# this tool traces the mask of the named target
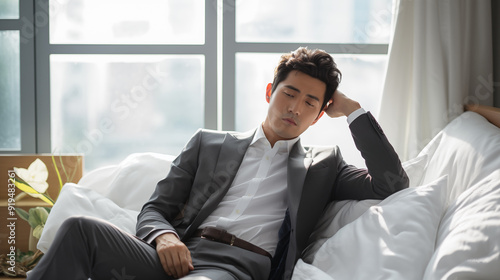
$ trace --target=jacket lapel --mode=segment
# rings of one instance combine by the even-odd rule
[[[291,151],[288,162],[288,205],[290,228],[291,232],[290,233],[288,248],[286,252],[286,256],[281,256],[284,260],[284,264],[280,264],[280,269],[284,270],[284,278],[287,279],[291,277],[291,272],[294,265],[296,252],[297,250],[296,237],[293,229],[297,229],[297,214],[302,196],[306,175],[309,168],[312,163],[312,159],[309,153],[306,153],[299,140]]]
[[[295,227],[294,222],[295,224],[297,213],[298,207],[300,202],[304,185],[305,178],[308,170],[312,162],[312,158],[308,155],[301,144],[299,140],[293,147],[289,157],[288,164],[288,169],[287,173],[288,179],[288,201],[290,216],[292,222],[292,226]]]
[[[221,147],[213,174],[209,174],[207,180],[212,182],[212,185],[215,189],[211,196],[209,197],[200,210],[197,216],[186,233],[188,235],[198,228],[201,223],[214,211],[227,192],[233,181],[245,154],[246,151],[252,140],[256,130],[254,130],[244,133],[227,133],[221,146]]]

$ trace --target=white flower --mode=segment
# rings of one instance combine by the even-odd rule
[[[35,190],[40,193],[45,193],[47,190],[49,185],[46,181],[48,177],[48,171],[46,166],[41,160],[37,158],[33,163],[31,163],[28,169],[22,168],[18,168],[14,167],[14,170],[17,175],[18,176],[27,183]],[[41,195],[27,193],[34,197],[38,197]]]

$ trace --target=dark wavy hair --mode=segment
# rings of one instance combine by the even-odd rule
[[[288,75],[291,71],[296,70],[318,79],[326,84],[326,89],[323,102],[321,109],[323,109],[327,103],[331,98],[338,87],[342,75],[336,64],[331,56],[323,50],[316,49],[312,50],[307,49],[307,47],[301,47],[296,50],[282,55],[278,65],[275,70],[272,88],[273,93],[280,82],[286,79]]]

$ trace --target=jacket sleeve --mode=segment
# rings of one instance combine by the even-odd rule
[[[356,146],[365,160],[367,169],[359,169],[351,165],[346,164],[342,159],[338,161],[338,173],[334,195],[334,199],[338,200],[351,199],[361,200],[362,199],[383,199],[398,191],[408,187],[409,183],[408,177],[402,166],[398,156],[377,122],[369,111],[354,120],[350,125],[350,129]]]
[[[181,215],[187,200],[191,191],[198,164],[199,149],[200,145],[202,133],[200,129],[191,139],[186,145],[181,153],[172,163],[170,171],[166,177],[157,183],[155,190],[149,200],[143,207],[137,218],[136,235],[141,239],[146,240],[154,233],[162,230],[166,230],[176,232],[173,225],[177,216]]]

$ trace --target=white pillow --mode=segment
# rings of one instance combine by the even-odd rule
[[[449,175],[449,186],[454,187],[450,191],[450,196],[449,201],[455,200],[461,193],[487,176],[496,170],[500,167],[500,129],[488,122],[485,118],[474,112],[465,112],[447,125],[422,151],[420,155],[427,154],[429,158],[423,179],[421,184],[425,184],[447,174]]]
[[[79,215],[91,216],[106,220],[129,233],[134,234],[137,216],[143,205],[150,197],[157,183],[166,176],[170,169],[170,165],[174,158],[173,156],[155,153],[139,153],[130,155],[116,166],[108,166],[94,170],[84,175],[77,184],[69,183],[65,184],[52,210],[46,223],[41,237],[37,246],[42,252],[46,252],[51,244],[60,225],[69,217]]]
[[[500,170],[497,170],[461,194],[458,199],[451,204],[445,212],[440,225],[436,242],[436,249],[427,267],[424,279],[500,279]]]
[[[421,182],[428,162],[428,156],[427,154],[423,154],[421,155],[420,155],[415,158],[409,160],[402,163],[402,166],[406,173],[409,179],[409,187],[413,187],[422,186]]]
[[[355,200],[332,201],[326,208],[308,241],[309,244],[302,254],[302,257],[306,263],[311,263],[316,252],[326,240],[335,234],[341,228],[355,220],[368,210],[372,206],[377,204],[382,200],[363,200],[361,201]],[[410,180],[410,187],[418,186],[422,178],[427,162],[428,156],[425,154],[402,163],[402,165],[406,172]]]
[[[51,245],[60,226],[69,217],[82,215],[95,217],[103,219],[111,223],[129,233],[135,234],[136,219],[139,212],[137,211],[121,208],[109,199],[88,188],[84,188],[72,183],[66,183],[63,188],[47,219],[45,226],[37,246],[38,249],[45,253]]]
[[[437,229],[446,203],[446,191],[447,177],[445,176],[425,186],[406,189],[394,194],[382,201],[379,205],[373,206],[358,219],[339,230],[336,234],[323,244],[315,255],[312,264],[325,272],[334,279],[371,279],[375,277],[379,279],[422,279],[425,268],[434,250],[434,246]]]
[[[116,166],[109,166],[94,170],[85,175],[78,183],[79,186],[89,188],[110,199],[120,207],[131,210],[140,211],[144,203],[148,201],[155,188],[157,183],[167,175],[170,169],[170,165],[174,158],[173,156],[156,153],[138,153],[130,155]]]
[[[335,280],[329,275],[318,268],[305,262],[301,259],[299,259],[295,266],[292,277],[293,280],[312,280],[310,279],[319,280]]]
[[[306,263],[310,263],[313,261],[314,255],[325,242],[342,228],[346,225],[354,221],[367,211],[371,207],[381,202],[381,200],[363,200],[359,201],[355,200],[343,200],[341,201],[335,201],[330,203],[326,208],[309,238],[308,245],[302,253],[302,258]]]

